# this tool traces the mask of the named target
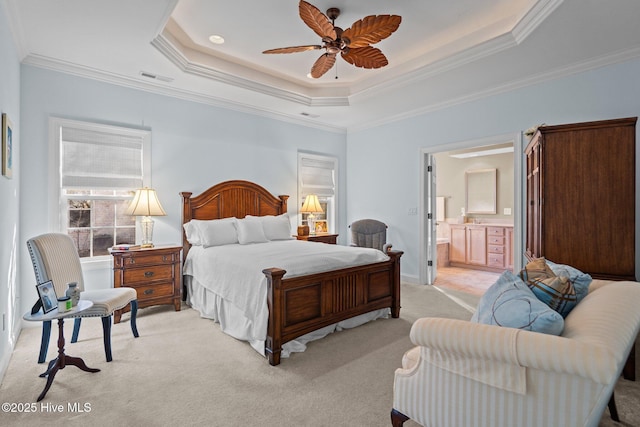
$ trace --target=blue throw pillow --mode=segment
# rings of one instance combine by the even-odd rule
[[[588,274],[581,271],[569,265],[557,264],[546,259],[547,264],[558,277],[568,277],[571,282],[572,282],[575,289],[578,303],[588,294],[589,288],[593,278]]]
[[[471,320],[473,322],[521,329],[555,335],[560,335],[564,327],[564,320],[562,316],[537,298],[522,280],[509,271],[504,271],[498,279],[485,293],[480,300],[476,311]]]

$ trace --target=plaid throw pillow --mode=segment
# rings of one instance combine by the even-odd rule
[[[578,303],[578,298],[575,287],[569,277],[558,277],[547,264],[545,258],[537,258],[528,263],[519,275],[524,282],[533,292],[538,299],[560,314],[565,318]]]

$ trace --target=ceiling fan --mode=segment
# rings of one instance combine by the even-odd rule
[[[326,49],[326,51],[312,66],[310,75],[314,78],[319,78],[332,68],[336,60],[336,56],[339,52],[344,60],[357,67],[372,69],[380,68],[388,65],[388,61],[384,54],[377,48],[370,46],[390,36],[400,26],[401,16],[395,15],[371,15],[357,21],[349,28],[345,30],[334,25],[336,19],[340,13],[340,8],[329,8],[326,15],[314,6],[302,0],[299,4],[299,13],[302,20],[317,34],[322,38],[322,45],[311,45],[295,46],[265,50],[263,54],[278,54],[302,52],[312,50]]]

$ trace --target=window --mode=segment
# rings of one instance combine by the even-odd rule
[[[338,181],[337,159],[332,157],[305,153],[298,153],[298,212],[308,194],[314,194],[318,196],[319,201],[324,213],[314,215],[314,221],[317,226],[322,228],[317,231],[327,231],[334,234],[337,227],[335,219],[337,208],[336,190]],[[308,214],[300,214],[300,224],[305,225],[307,221]]]
[[[57,154],[58,174],[56,178],[58,199],[57,220],[60,230],[70,235],[75,243],[81,258],[94,258],[108,255],[108,248],[118,243],[134,243],[136,239],[136,226],[135,217],[124,214],[135,189],[142,187],[149,174],[150,132],[141,130],[59,119],[50,119],[53,152]]]

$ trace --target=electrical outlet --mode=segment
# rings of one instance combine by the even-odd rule
[[[408,213],[408,215],[417,215],[417,208],[415,207],[413,208],[409,208]]]
[[[504,208],[504,215],[511,215],[511,210],[512,212],[511,208]]]

